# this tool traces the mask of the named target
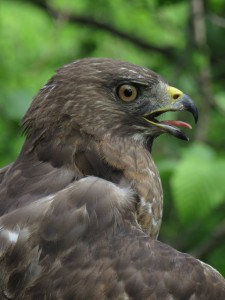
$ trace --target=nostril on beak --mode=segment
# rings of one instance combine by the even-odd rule
[[[179,94],[174,94],[173,97],[174,100],[178,99],[181,95]]]
[[[168,95],[169,94],[171,100],[174,101],[175,101],[183,95],[183,92],[176,88],[169,86],[167,88]]]

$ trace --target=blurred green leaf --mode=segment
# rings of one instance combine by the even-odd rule
[[[225,173],[225,158],[218,158],[211,148],[205,146],[200,144],[194,144],[189,152],[186,152],[183,158],[176,168],[171,180],[172,189],[176,208],[181,221],[185,223],[192,222],[209,214],[211,209],[213,209],[223,202],[225,201],[225,187],[224,183]]]
[[[225,92],[223,91],[220,92],[215,95],[215,100],[218,106],[222,108],[224,111],[225,109]]]

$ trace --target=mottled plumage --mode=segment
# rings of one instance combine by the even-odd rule
[[[165,132],[183,139],[187,137],[175,125],[188,126],[188,124],[178,121],[157,121],[156,117],[166,111],[188,110],[197,118],[197,111],[191,99],[175,88],[169,87],[159,75],[147,69],[126,63],[108,59],[85,59],[65,66],[58,70],[56,74],[38,93],[22,121],[22,127],[26,135],[26,141],[16,161],[0,171],[0,270],[0,299],[157,299],[161,300],[184,299],[225,299],[225,282],[221,275],[210,267],[186,254],[181,253],[156,240],[160,227],[162,216],[162,189],[159,175],[150,153],[153,141],[159,135]]]

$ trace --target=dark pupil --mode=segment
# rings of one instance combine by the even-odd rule
[[[132,93],[132,89],[128,89],[128,88],[124,90],[124,96],[129,97],[131,97],[133,92]]]

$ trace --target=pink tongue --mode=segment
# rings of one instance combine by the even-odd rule
[[[192,129],[192,126],[189,124],[185,122],[172,120],[167,120],[165,121],[161,121],[160,123],[172,126],[184,127],[187,128]]]

